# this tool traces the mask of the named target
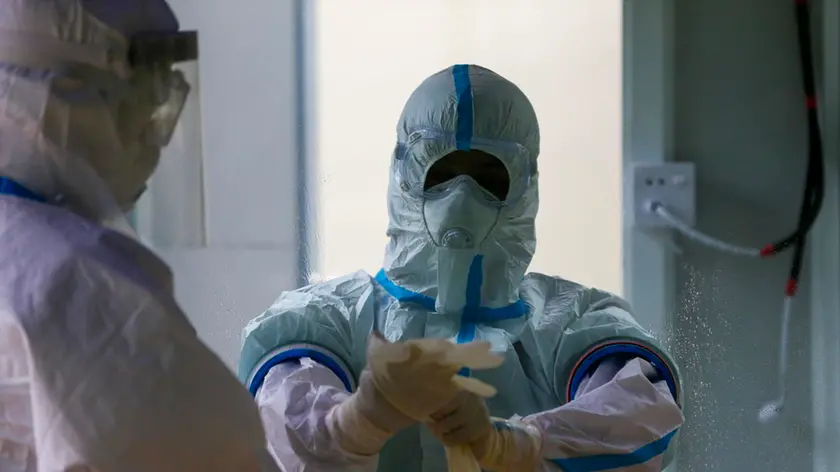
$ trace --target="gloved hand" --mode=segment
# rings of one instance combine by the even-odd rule
[[[470,392],[461,391],[453,400],[442,409],[431,415],[427,425],[432,432],[445,446],[450,447],[462,445],[469,445],[480,442],[479,440],[490,434],[493,428],[491,419],[487,408],[484,399]]]
[[[445,339],[421,339],[404,342],[390,343],[377,333],[373,333],[370,338],[367,359],[374,383],[383,397],[399,410],[416,421],[424,420],[450,402],[459,391],[459,386],[452,381],[462,366],[452,362],[449,355],[457,346]]]
[[[362,455],[376,454],[388,439],[401,429],[426,418],[452,401],[462,386],[460,381],[455,381],[457,372],[467,359],[482,351],[489,352],[489,344],[461,345],[457,346],[446,340],[434,339],[423,339],[404,342],[391,343],[374,332],[369,338],[367,353],[367,366],[360,377],[358,390],[346,400],[335,407],[327,416],[327,427],[346,451]],[[488,360],[485,356],[482,365],[491,365],[498,361],[494,357]]]
[[[537,427],[523,422],[502,420],[490,417],[483,399],[473,394],[463,392],[445,407],[433,414],[427,425],[446,447],[453,447],[467,445],[483,471],[510,471],[535,470],[540,460],[542,444],[542,435]]]
[[[358,388],[349,398],[332,409],[327,416],[327,427],[338,442],[343,450],[356,454],[365,456],[377,454],[387,440],[400,430],[413,424],[415,420],[403,413],[384,397],[377,387],[373,379],[373,374],[369,367],[364,369],[359,378]]]

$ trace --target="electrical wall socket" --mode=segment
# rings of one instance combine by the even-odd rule
[[[650,229],[665,228],[670,227],[663,219],[651,211],[650,206],[653,202],[661,203],[673,215],[686,224],[693,227],[696,222],[695,193],[695,169],[693,163],[662,163],[658,164],[638,163],[633,165],[632,174],[632,199],[633,217],[632,226],[641,229]]]

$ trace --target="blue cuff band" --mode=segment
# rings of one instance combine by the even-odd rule
[[[321,365],[331,370],[340,380],[348,392],[352,392],[352,384],[349,376],[335,359],[324,353],[313,349],[303,348],[294,348],[280,352],[262,363],[259,368],[253,376],[248,386],[249,392],[255,397],[257,392],[271,368],[285,362],[295,361],[304,358],[309,358]]]
[[[662,454],[667,450],[673,438],[676,434],[678,430],[677,429],[657,440],[645,445],[634,451],[626,454],[608,454],[588,456],[563,459],[551,459],[551,461],[557,465],[565,472],[587,472],[606,471],[619,469],[645,463]]]
[[[670,368],[662,358],[653,351],[635,343],[625,342],[615,342],[601,347],[589,353],[578,365],[572,375],[568,393],[569,402],[574,399],[583,380],[598,364],[609,357],[618,356],[629,356],[642,358],[653,366],[659,376],[666,382],[676,403],[678,399],[676,380]]]

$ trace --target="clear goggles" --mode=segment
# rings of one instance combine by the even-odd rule
[[[397,143],[394,155],[394,179],[401,190],[413,198],[435,198],[446,191],[448,186],[456,184],[461,180],[455,177],[467,176],[489,193],[498,197],[490,202],[501,206],[514,204],[521,199],[530,185],[535,167],[532,157],[527,149],[519,143],[477,138],[473,138],[470,144],[470,151],[480,151],[498,160],[503,166],[501,178],[505,181],[504,189],[500,189],[498,170],[501,166],[493,166],[482,160],[476,160],[475,166],[465,165],[454,167],[458,171],[442,182],[428,182],[436,164],[459,150],[456,144],[455,134],[429,129],[411,131],[406,141]]]

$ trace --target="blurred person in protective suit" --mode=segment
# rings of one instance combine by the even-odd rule
[[[220,359],[203,344],[173,297],[172,274],[166,264],[133,238],[125,217],[157,166],[161,148],[169,143],[191,87],[175,63],[197,59],[197,33],[183,31],[165,0],[0,0],[0,230],[3,234],[0,261],[0,468],[3,472],[90,471],[104,472],[271,471],[278,469],[265,447],[264,433],[253,400]]]

